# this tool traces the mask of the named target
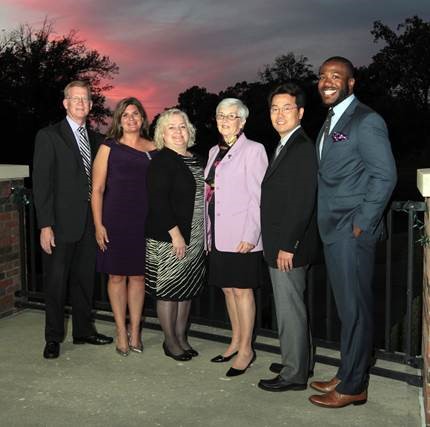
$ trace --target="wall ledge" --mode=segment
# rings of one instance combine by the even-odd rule
[[[4,181],[14,179],[19,179],[28,178],[29,176],[29,166],[27,165],[18,165],[4,164],[0,164],[0,181]]]
[[[417,172],[417,185],[418,189],[423,197],[430,197],[430,168],[425,168],[427,169],[418,169]]]

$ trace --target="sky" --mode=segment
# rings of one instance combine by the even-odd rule
[[[70,30],[77,30],[79,39],[84,41],[87,47],[107,56],[119,66],[119,73],[112,82],[114,89],[106,94],[110,107],[124,97],[135,96],[141,100],[150,117],[177,103],[179,93],[195,85],[203,87],[214,94],[240,81],[256,81],[261,70],[278,56],[291,52],[307,57],[316,70],[324,58],[335,55],[346,56],[357,66],[370,64],[372,56],[384,46],[382,42],[375,44],[370,31],[376,19],[394,29],[408,17],[417,15],[426,21],[430,21],[430,0],[119,0],[0,0],[0,31],[10,31],[22,24],[28,24],[35,28],[40,27],[45,18],[53,22],[55,31],[59,35],[68,34]]]

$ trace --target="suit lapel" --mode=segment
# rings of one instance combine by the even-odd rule
[[[78,162],[79,166],[84,173],[86,173],[84,167],[81,154],[80,153],[78,145],[72,130],[66,119],[64,119],[60,124],[60,131],[62,139],[64,140],[67,146],[71,149],[75,156],[76,161]]]
[[[321,158],[321,162],[327,157],[327,153],[329,152],[333,145],[332,136],[334,132],[340,132],[349,122],[358,104],[358,100],[354,99],[344,112],[332,130],[329,135],[328,141],[324,141],[323,151]],[[321,129],[320,135],[322,131]]]
[[[295,131],[290,137],[278,155],[270,164],[263,179],[263,182],[273,174],[273,173],[281,163],[287,152],[290,149],[291,145],[295,144],[300,138],[302,135],[303,131],[301,127]]]

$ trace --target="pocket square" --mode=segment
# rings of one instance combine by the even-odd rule
[[[347,141],[348,139],[347,135],[344,134],[339,132],[333,132],[332,136],[333,142],[340,142]]]

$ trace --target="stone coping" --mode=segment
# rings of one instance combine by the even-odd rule
[[[29,166],[27,165],[18,165],[4,164],[0,164],[0,181],[4,181],[12,179],[20,179],[29,177]]]

